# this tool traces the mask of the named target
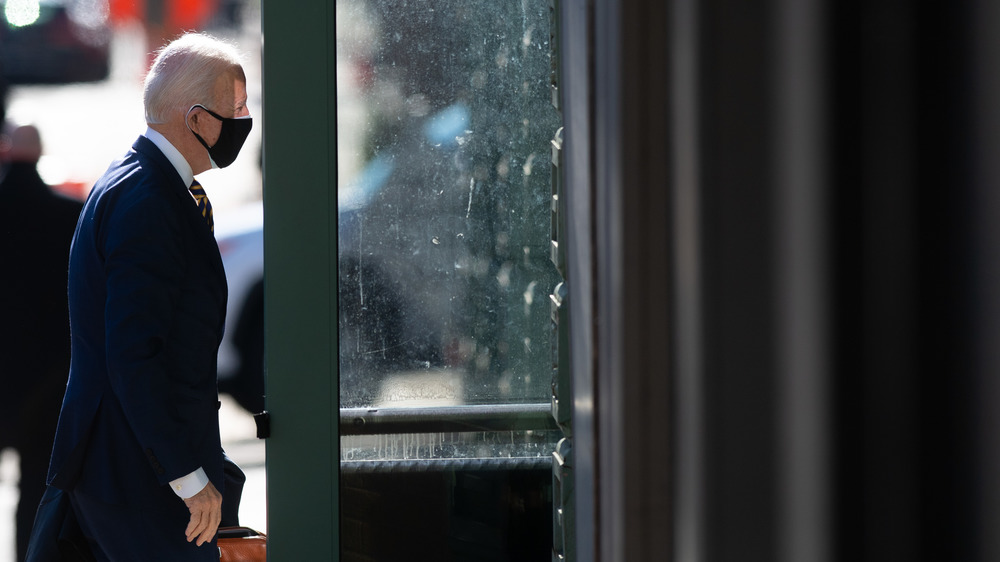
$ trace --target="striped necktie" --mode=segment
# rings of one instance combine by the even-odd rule
[[[205,219],[210,231],[214,233],[214,224],[212,207],[206,193],[200,183],[195,179],[192,183],[189,189],[196,201],[198,208]]]

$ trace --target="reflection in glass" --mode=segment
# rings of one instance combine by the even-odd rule
[[[551,380],[550,292],[558,279],[548,253],[550,230],[550,157],[547,143],[559,125],[549,92],[549,2],[543,1],[504,2],[463,0],[339,0],[338,5],[338,161],[340,169],[338,246],[341,407],[402,407],[468,404],[548,402]]]

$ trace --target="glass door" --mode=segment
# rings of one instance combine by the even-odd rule
[[[550,90],[551,53],[549,0],[491,1],[337,0],[338,210],[337,281],[341,426],[341,550],[345,559],[396,560],[419,553],[427,559],[548,560],[552,551],[551,456],[562,435],[551,415],[553,344],[551,295],[560,278],[551,256],[552,179],[551,142],[559,125]]]

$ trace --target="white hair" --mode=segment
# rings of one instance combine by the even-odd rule
[[[145,79],[143,98],[146,122],[152,124],[168,122],[173,111],[187,111],[192,105],[199,104],[211,106],[214,100],[216,82],[218,77],[231,72],[236,79],[246,80],[236,48],[225,42],[204,34],[188,33],[168,44],[160,50]]]

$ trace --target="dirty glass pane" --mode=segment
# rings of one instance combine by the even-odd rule
[[[339,308],[341,407],[411,407],[548,402],[550,394],[552,358],[549,294],[559,279],[549,257],[551,177],[549,142],[559,125],[550,92],[549,2],[545,0],[339,0],[338,7]]]

